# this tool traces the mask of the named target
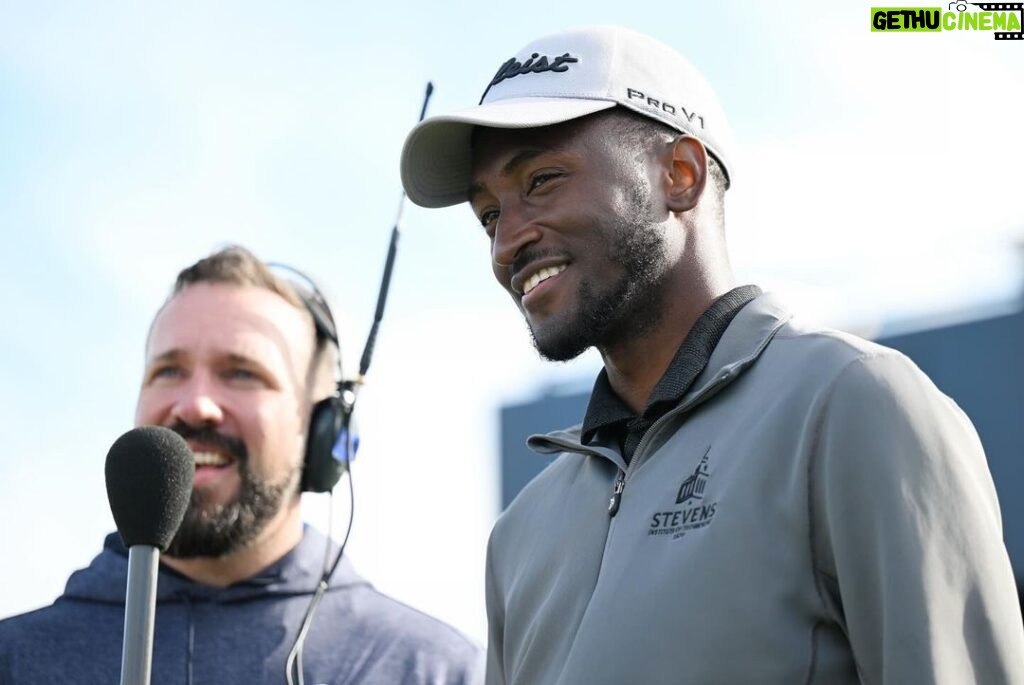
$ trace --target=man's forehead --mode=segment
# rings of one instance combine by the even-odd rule
[[[487,128],[479,127],[473,138],[471,176],[471,184],[478,181],[478,175],[484,172],[508,175],[513,173],[524,163],[542,154],[567,150],[580,131],[580,127],[575,121],[544,127],[510,129],[504,128]]]
[[[305,350],[313,347],[312,322],[308,313],[296,307],[278,295],[264,288],[214,283],[198,283],[187,287],[172,297],[157,314],[152,325],[147,345],[147,357],[163,354],[169,350],[205,345],[225,347],[229,351],[240,346],[250,348],[249,354],[259,349]]]
[[[550,126],[526,128],[477,127],[474,132],[471,153],[471,165],[470,180],[467,190],[467,200],[472,202],[474,197],[487,189],[484,177],[509,177],[531,160],[541,155],[565,153],[586,157],[586,150],[594,150],[593,143],[614,144],[605,128],[614,120],[611,112],[600,112]]]
[[[568,141],[593,122],[591,117],[583,118],[546,126],[520,128],[476,127],[472,135],[472,150],[474,163],[478,156],[478,151],[517,146],[535,146],[541,148],[550,148],[564,146]]]

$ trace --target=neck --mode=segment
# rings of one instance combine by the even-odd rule
[[[298,496],[282,508],[253,541],[241,549],[221,557],[174,558],[166,555],[161,558],[162,563],[197,582],[217,587],[224,587],[249,578],[280,559],[298,545],[302,538],[302,525]]]
[[[632,337],[627,335],[621,340],[600,349],[611,388],[638,415],[643,412],[654,389],[667,370],[675,355],[696,321],[714,301],[734,287],[732,278],[723,274],[720,278],[707,278],[698,283],[691,283],[682,288],[673,288],[665,299],[658,321],[646,331]]]

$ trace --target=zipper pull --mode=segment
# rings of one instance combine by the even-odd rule
[[[613,491],[608,506],[608,512],[610,517],[614,517],[619,509],[624,487],[624,473],[620,472],[619,473],[613,487]]]

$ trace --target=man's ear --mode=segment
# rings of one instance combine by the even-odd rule
[[[706,151],[702,143],[694,137],[683,134],[676,139],[668,152],[671,156],[665,179],[666,185],[666,198],[668,209],[674,212],[686,212],[696,207],[705,189],[708,173],[708,159]]]

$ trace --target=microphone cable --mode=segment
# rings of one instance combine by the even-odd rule
[[[358,392],[364,383],[374,349],[379,326],[383,316],[397,251],[397,245],[400,234],[400,223],[406,200],[406,195],[403,189],[392,231],[373,322],[361,358],[357,379],[339,384],[341,399],[346,409],[344,430],[346,467],[348,478],[350,502],[349,519],[344,537],[333,562],[328,565],[327,561],[330,557],[331,530],[333,522],[333,489],[329,496],[329,514],[327,542],[324,570],[315,590],[300,628],[286,661],[286,685],[304,685],[302,658],[305,640],[311,628],[314,615],[329,586],[330,579],[340,563],[351,532],[354,515],[354,492],[352,478],[351,460],[354,456],[356,446],[350,420],[354,410]],[[428,81],[418,121],[423,122],[433,89],[432,82]]]
[[[286,661],[286,685],[304,685],[303,653],[305,640],[317,609],[329,585],[329,581],[341,560],[351,532],[354,518],[354,492],[351,468],[346,469],[349,491],[349,516],[345,533],[334,561],[329,564],[334,514],[333,510],[334,500],[333,490],[329,493],[328,506],[328,521],[327,540],[324,558],[324,566],[321,577],[306,612],[294,643]]]

